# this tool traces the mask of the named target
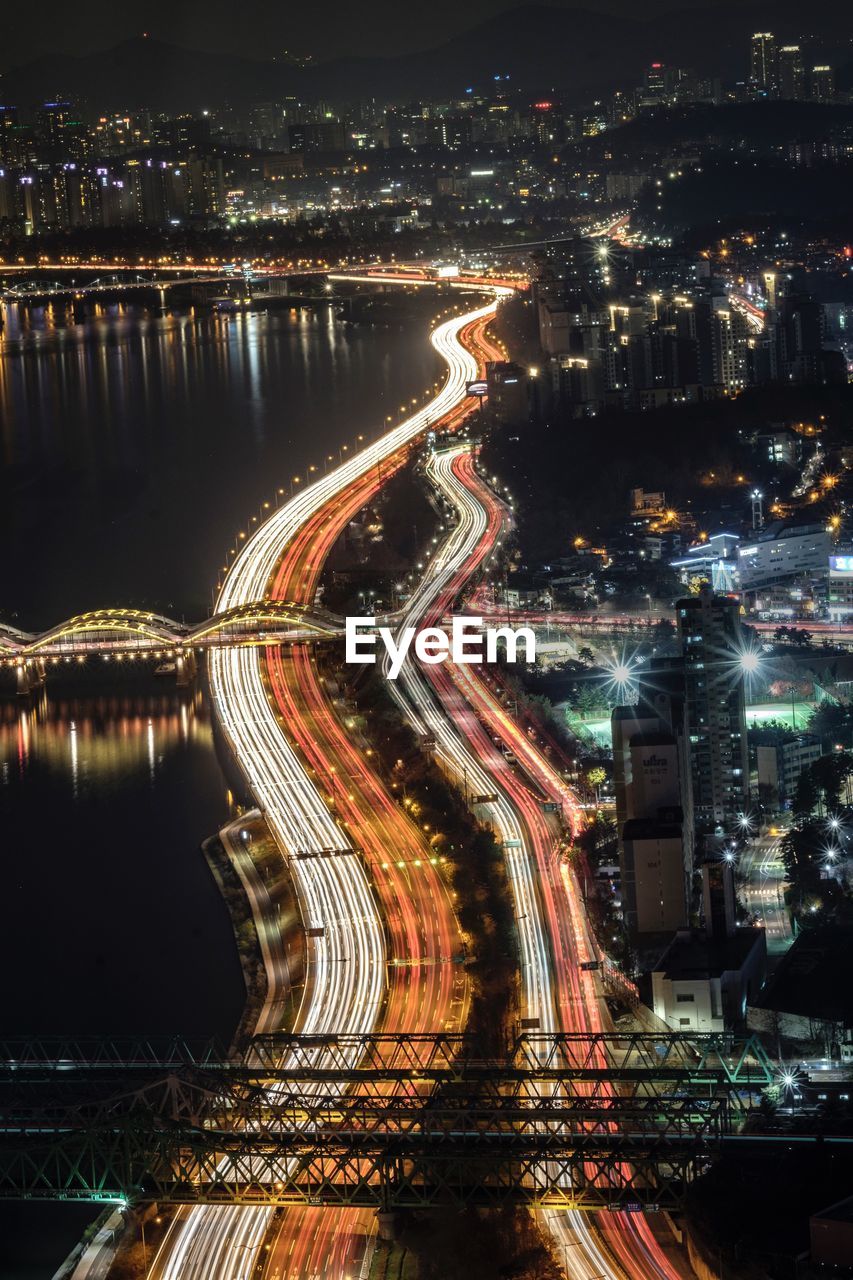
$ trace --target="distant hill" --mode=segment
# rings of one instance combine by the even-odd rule
[[[197,110],[227,101],[237,104],[274,99],[293,92],[332,101],[372,96],[382,101],[408,101],[423,96],[461,95],[468,86],[482,88],[496,76],[509,75],[511,85],[532,93],[557,92],[579,103],[619,85],[637,84],[644,65],[654,59],[726,76],[745,75],[749,34],[758,29],[774,29],[782,39],[801,39],[805,25],[838,60],[849,57],[850,35],[835,0],[814,0],[805,17],[800,0],[776,0],[772,3],[732,4],[649,19],[618,20],[589,10],[530,4],[508,11],[426,51],[394,58],[349,57],[302,69],[282,63],[198,51],[144,37],[127,40],[109,50],[84,57],[52,55],[13,69],[0,79],[0,98],[24,106],[61,93],[106,109],[147,106],[166,111]]]
[[[79,57],[57,54],[44,56],[11,71],[0,79],[0,95],[5,102],[25,106],[58,97],[68,97],[108,110],[146,106],[165,111],[199,110],[230,100],[237,102],[260,100],[288,91],[288,73],[292,70],[272,62],[260,62],[233,55],[202,52],[139,36],[96,54]]]

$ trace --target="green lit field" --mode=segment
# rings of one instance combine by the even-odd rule
[[[746,709],[747,728],[761,727],[774,722],[800,731],[805,729],[816,703],[812,701],[797,701],[793,708],[790,702],[763,703],[748,705]],[[590,742],[597,746],[609,748],[611,745],[610,718],[582,721],[564,707],[569,727],[579,738]]]
[[[746,709],[747,727],[760,727],[768,722],[777,722],[800,731],[806,728],[810,717],[817,704],[813,701],[797,701],[794,706],[789,701],[784,703],[764,703],[748,705]]]

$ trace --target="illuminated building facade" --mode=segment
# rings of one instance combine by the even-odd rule
[[[743,650],[739,601],[704,589],[699,594],[678,601],[676,611],[680,646],[684,668],[694,805],[697,822],[731,829],[748,806],[748,763],[743,672],[738,659]]]

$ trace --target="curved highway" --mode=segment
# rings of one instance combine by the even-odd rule
[[[385,994],[386,950],[384,928],[361,857],[356,853],[316,782],[311,778],[284,731],[264,686],[261,654],[256,650],[212,651],[209,664],[211,690],[221,725],[258,805],[291,867],[306,928],[315,931],[309,956],[309,974],[298,1028],[306,1033],[371,1031],[377,1023]],[[498,300],[446,320],[433,331],[430,341],[449,367],[446,379],[432,402],[336,469],[316,481],[273,514],[246,543],[231,568],[217,602],[217,614],[266,598],[285,552],[301,530],[406,447],[430,427],[454,413],[466,395],[466,382],[478,375],[478,359],[462,345],[465,333],[494,314]],[[271,1209],[201,1207],[179,1214],[156,1258],[153,1274],[159,1280],[248,1280],[271,1222]],[[337,856],[294,857],[333,850]],[[495,289],[497,297],[509,290]]]
[[[607,1012],[593,973],[580,970],[579,964],[595,956],[574,877],[556,856],[557,832],[542,810],[542,794],[562,804],[575,830],[581,821],[576,799],[545,755],[536,748],[489,691],[477,666],[420,666],[409,661],[391,690],[419,732],[433,735],[445,769],[477,794],[497,794],[497,800],[481,806],[502,842],[513,891],[521,951],[525,1016],[537,1020],[541,1031],[602,1029],[608,1026]],[[480,480],[467,453],[460,449],[436,455],[427,469],[431,479],[460,514],[457,526],[443,544],[409,605],[404,625],[427,625],[440,619],[470,576],[483,567],[508,519],[508,512]],[[676,1280],[677,1274],[643,1217],[632,1214],[599,1214],[600,1234],[592,1230],[584,1213],[550,1211],[543,1215],[571,1280]],[[495,737],[515,755],[538,794],[496,747]]]

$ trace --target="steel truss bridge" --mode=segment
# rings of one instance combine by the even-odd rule
[[[681,1036],[673,1033],[522,1034],[498,1054],[483,1054],[469,1035],[259,1035],[235,1058],[208,1043],[60,1039],[0,1041],[0,1198],[265,1205],[349,1205],[379,1208],[525,1204],[581,1209],[675,1207],[775,1077],[771,1064],[757,1040],[718,1035]]]

